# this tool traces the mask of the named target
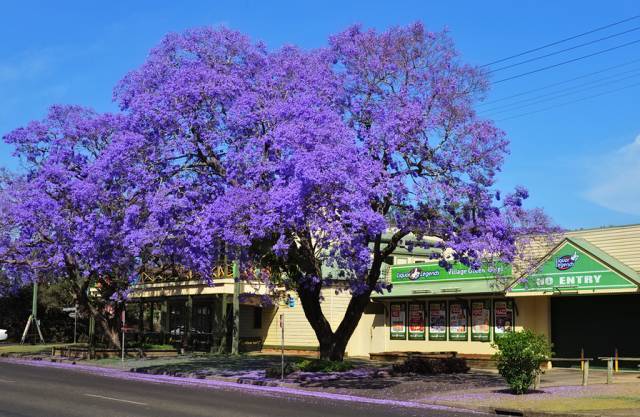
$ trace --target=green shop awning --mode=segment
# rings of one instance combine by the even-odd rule
[[[383,294],[372,294],[372,299],[386,299],[404,297],[436,296],[441,297],[463,295],[503,294],[505,289],[512,280],[510,266],[498,263],[494,264],[485,264],[476,269],[457,263],[447,270],[436,263],[421,263],[409,265],[398,265],[390,267],[392,290]]]
[[[519,279],[511,285],[508,291],[510,295],[525,295],[548,294],[632,292],[637,291],[640,280],[637,272],[594,245],[583,239],[577,238],[565,238],[545,256],[539,264],[534,268],[532,273],[523,278]]]

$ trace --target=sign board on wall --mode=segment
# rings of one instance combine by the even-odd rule
[[[408,323],[409,321],[408,338],[410,340],[425,340],[425,320],[424,303],[420,302],[410,302],[408,305]]]
[[[468,340],[468,310],[467,303],[463,301],[451,301],[449,304],[449,340],[456,341],[464,341]]]
[[[511,276],[511,266],[503,263],[486,264],[476,269],[464,265],[460,263],[453,264],[449,270],[440,266],[436,263],[428,264],[400,265],[391,266],[391,280],[393,284],[419,283],[437,281],[453,281],[466,280],[489,279],[495,278],[499,276]]]
[[[574,290],[588,290],[636,288],[636,285],[580,249],[571,243],[567,242],[557,249],[550,258],[535,271],[509,290],[514,293],[523,292],[528,292]]]
[[[390,303],[390,338],[393,340],[406,340],[406,303]]]
[[[498,337],[506,333],[514,330],[514,308],[513,301],[509,300],[501,300],[499,301],[494,301],[494,314],[495,332],[495,336]]]
[[[491,333],[491,302],[488,300],[471,300],[471,341],[479,341],[486,342],[490,341]]]
[[[429,303],[429,340],[435,341],[440,340],[447,340],[447,322],[446,301],[433,301]]]

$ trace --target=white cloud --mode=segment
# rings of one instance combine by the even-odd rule
[[[45,48],[43,49],[25,51],[18,55],[11,58],[0,60],[0,83],[12,83],[19,81],[35,79],[43,76],[53,67],[64,51],[62,48]]]
[[[602,206],[619,212],[636,215],[640,215],[640,134],[633,142],[607,155],[603,156],[596,161],[591,186],[585,195],[588,199]]]

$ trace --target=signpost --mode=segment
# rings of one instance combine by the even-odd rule
[[[74,307],[70,307],[62,308],[63,312],[67,312],[69,313],[69,317],[74,319],[74,346],[77,342],[77,327],[78,311],[78,307],[77,303]]]
[[[122,365],[124,368],[125,350],[125,342],[126,322],[126,313],[124,307],[121,313],[122,333],[122,355],[121,359]]]
[[[285,322],[284,317],[284,313],[280,315],[281,340],[281,380],[284,380],[284,369],[285,365],[284,354],[284,328]]]

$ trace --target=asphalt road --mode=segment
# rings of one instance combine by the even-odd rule
[[[303,397],[256,393],[249,390],[200,388],[121,379],[72,370],[31,366],[4,362],[0,362],[0,417],[103,417],[136,416],[159,417],[197,416],[218,417],[254,416],[295,417],[303,416],[316,417],[382,417],[411,416],[466,417],[478,415],[473,413],[426,409],[405,408]]]

